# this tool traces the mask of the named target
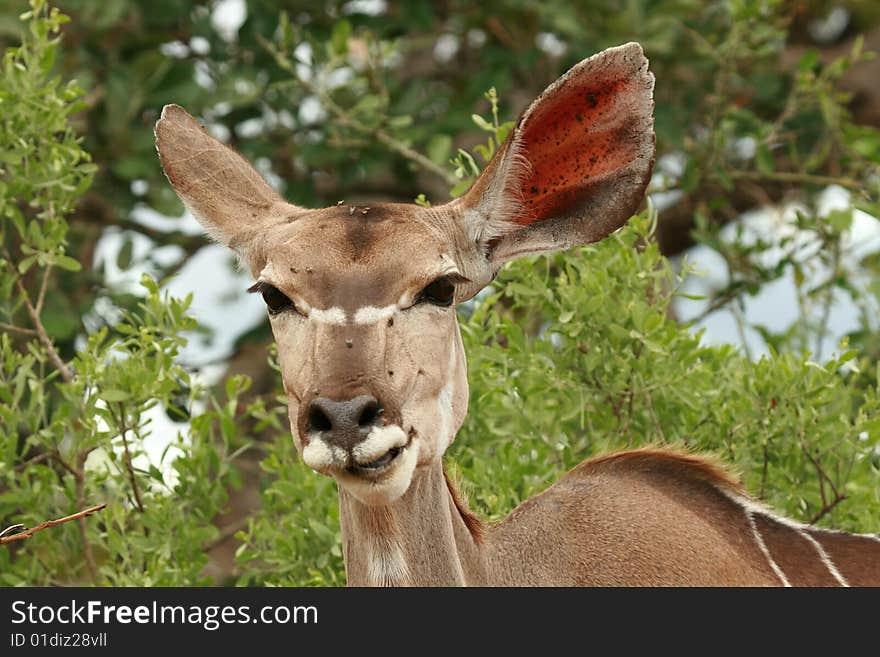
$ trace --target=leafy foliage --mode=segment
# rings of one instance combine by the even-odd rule
[[[855,248],[851,239],[854,213],[879,211],[880,132],[851,118],[839,86],[850,66],[867,58],[857,40],[847,55],[829,61],[806,49],[790,69],[777,64],[795,30],[784,3],[741,0],[708,4],[673,1],[617,3],[500,2],[489,5],[419,2],[394,4],[382,17],[361,15],[331,1],[322,11],[292,2],[279,17],[274,3],[250,3],[247,19],[232,38],[213,27],[209,8],[194,1],[159,7],[151,0],[73,0],[64,58],[57,57],[63,14],[33,0],[21,44],[7,49],[0,78],[0,205],[4,251],[0,268],[0,527],[19,522],[32,525],[106,500],[105,511],[0,548],[0,580],[4,585],[89,583],[121,585],[338,585],[344,582],[334,484],[297,461],[279,391],[254,396],[248,377],[231,377],[213,392],[178,357],[195,322],[187,316],[189,300],[172,299],[152,276],[144,276],[138,294],[115,291],[92,266],[92,244],[106,225],[117,225],[193,254],[203,243],[175,227],[166,233],[135,220],[129,211],[144,204],[174,215],[180,206],[160,177],[150,128],[162,103],[175,101],[204,117],[303,205],[330,204],[351,193],[436,203],[464,191],[512,127],[498,99],[521,105],[567,65],[594,51],[630,38],[644,42],[657,78],[658,177],[654,190],[674,192],[679,200],[657,212],[652,208],[605,242],[561,255],[512,263],[474,303],[459,309],[470,362],[471,413],[446,459],[476,508],[496,520],[574,464],[595,453],[654,442],[713,452],[740,470],[750,491],[793,518],[856,531],[876,531],[880,505],[880,410],[876,307],[880,258]],[[783,332],[760,327],[768,354],[756,360],[730,346],[710,346],[671,312],[690,267],[675,267],[661,254],[662,229],[679,214],[694,222],[696,239],[719,252],[728,269],[725,283],[707,293],[706,312],[738,308],[773,281],[792,274],[803,317]],[[226,578],[211,575],[209,553],[225,536],[216,526],[245,482],[243,460],[258,460],[261,507],[238,528],[237,570]],[[728,237],[719,226],[744,209],[785,198],[799,201],[781,236],[755,238],[739,228]],[[859,327],[830,359],[819,356],[834,300],[847,295],[863,309]],[[820,191],[832,184],[849,191],[849,208],[828,213],[820,208]],[[176,437],[152,436],[158,412],[179,421]],[[116,258],[122,269],[138,266],[129,240]],[[442,63],[441,39],[454,50],[455,66]],[[19,32],[0,10],[0,35]],[[160,463],[149,451],[155,438],[166,441]]]

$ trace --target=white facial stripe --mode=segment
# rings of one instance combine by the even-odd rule
[[[352,448],[352,453],[355,461],[359,464],[367,464],[381,457],[393,448],[403,447],[407,442],[408,438],[402,428],[396,425],[391,425],[383,427],[376,427],[371,430],[366,439]]]
[[[358,309],[354,316],[354,324],[363,325],[373,324],[387,319],[394,315],[399,308],[397,304],[384,307],[365,306]]]
[[[456,340],[452,340],[449,359],[446,376],[446,381],[437,398],[437,406],[440,423],[439,432],[440,449],[443,451],[451,444],[453,435],[453,410],[452,403],[454,398],[455,386],[456,344]]]
[[[302,457],[307,466],[319,472],[324,472],[334,465],[338,466],[345,464],[346,458],[346,454],[340,447],[333,445],[329,445],[320,437],[313,437],[302,451]]]
[[[308,318],[319,323],[331,325],[344,325],[347,321],[346,313],[343,309],[336,307],[332,307],[324,310],[311,308],[308,312]]]

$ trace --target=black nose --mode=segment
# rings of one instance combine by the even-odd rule
[[[343,401],[335,401],[325,397],[318,397],[311,401],[308,408],[307,433],[322,433],[325,441],[345,449],[350,449],[365,439],[372,428],[381,425],[380,416],[383,410],[377,399],[370,395],[361,395],[352,399]]]

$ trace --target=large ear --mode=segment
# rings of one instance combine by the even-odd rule
[[[155,127],[156,147],[165,173],[174,190],[211,237],[236,251],[253,268],[261,268],[254,250],[272,226],[287,221],[300,210],[285,202],[241,155],[209,135],[200,124],[181,107],[173,104],[164,107],[160,118]]]
[[[463,218],[471,239],[482,248],[494,266],[521,254],[554,251],[599,240],[624,224],[640,205],[653,168],[654,148],[653,117],[653,76],[648,70],[648,63],[639,44],[630,43],[603,51],[577,64],[549,87],[524,112],[510,136],[462,200]]]

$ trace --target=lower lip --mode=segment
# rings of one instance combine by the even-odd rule
[[[386,454],[372,462],[377,465],[368,464],[364,465],[354,465],[347,469],[351,474],[371,476],[377,476],[391,468],[395,463],[399,457],[412,443],[412,434],[406,444],[401,447],[396,447],[389,450]],[[391,454],[390,458],[386,458]]]

